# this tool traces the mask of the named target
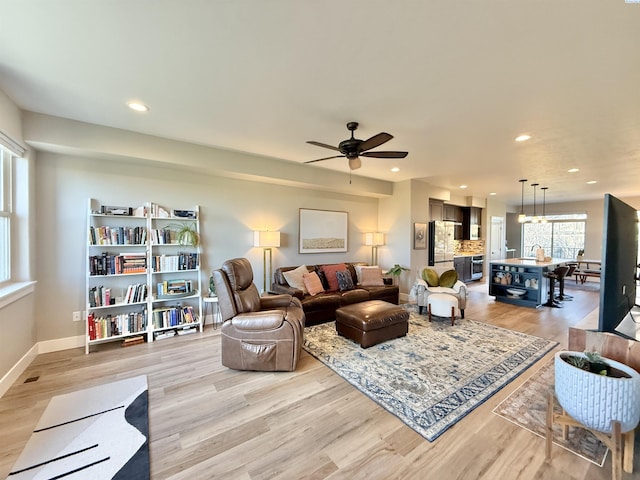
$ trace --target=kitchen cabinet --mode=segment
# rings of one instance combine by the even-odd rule
[[[458,279],[466,283],[472,281],[472,256],[462,256],[460,257],[454,257],[454,268],[458,274]]]
[[[461,207],[454,205],[448,204],[444,204],[444,220],[462,223],[463,219],[463,212]]]
[[[462,236],[463,240],[476,240],[480,239],[480,235],[481,217],[482,209],[477,207],[463,207]]]
[[[429,199],[429,203],[430,221],[442,221],[444,218],[444,201],[435,199]]]

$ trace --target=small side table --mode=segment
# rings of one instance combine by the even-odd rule
[[[204,307],[205,321],[206,319],[207,311],[209,306],[211,312],[213,323],[213,328],[216,329],[218,324],[223,322],[221,320],[221,315],[219,307],[219,301],[217,296],[209,296],[201,298],[204,303]],[[214,304],[215,306],[215,314],[214,311]]]

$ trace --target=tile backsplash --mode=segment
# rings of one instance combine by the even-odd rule
[[[483,254],[485,253],[485,244],[484,240],[456,240],[454,244],[454,250],[456,254],[466,253]]]

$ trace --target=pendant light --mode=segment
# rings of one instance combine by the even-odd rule
[[[536,183],[532,183],[531,185],[534,189],[533,211],[533,215],[531,221],[533,223],[538,223],[539,219],[536,214],[536,187],[540,184]]]
[[[526,219],[526,215],[524,213],[523,201],[524,195],[524,183],[527,182],[527,179],[522,179],[518,181],[521,183],[521,208],[520,213],[518,217],[518,222],[520,223],[524,223]]]
[[[540,220],[540,223],[546,224],[547,223],[546,214],[546,190],[550,187],[540,187],[543,192],[543,209],[542,216]]]

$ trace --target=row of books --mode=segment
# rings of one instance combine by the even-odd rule
[[[150,233],[151,241],[152,245],[177,244],[178,242],[178,232],[165,227],[166,228],[155,229],[151,229]]]
[[[162,282],[158,282],[156,287],[157,291],[156,292],[158,296],[174,294],[185,294],[193,292],[193,283],[191,280],[179,279],[172,280],[166,280]]]
[[[147,259],[145,253],[135,254],[137,253],[124,253],[116,254],[105,252],[100,255],[93,255],[89,257],[89,272],[91,276],[102,275],[146,273],[147,269]]]
[[[132,312],[115,315],[97,316],[92,312],[87,316],[89,340],[93,340],[107,338],[120,335],[126,335],[134,333],[143,333],[147,328],[147,309],[137,312]]]
[[[145,245],[147,238],[147,229],[140,226],[132,227],[89,226],[89,245]]]
[[[112,294],[112,288],[101,286],[90,287],[89,292],[88,299],[90,307],[98,307],[112,305],[116,305],[116,299]],[[123,304],[128,304],[140,302],[144,302],[147,298],[148,289],[146,284],[132,284],[127,287],[126,293],[121,300]]]
[[[151,266],[154,272],[189,270],[196,269],[199,264],[199,254],[194,252],[178,252],[178,255],[157,255],[151,257]]]
[[[198,322],[198,317],[193,306],[176,306],[158,309],[154,309],[152,315],[152,322],[155,329],[165,328]]]

